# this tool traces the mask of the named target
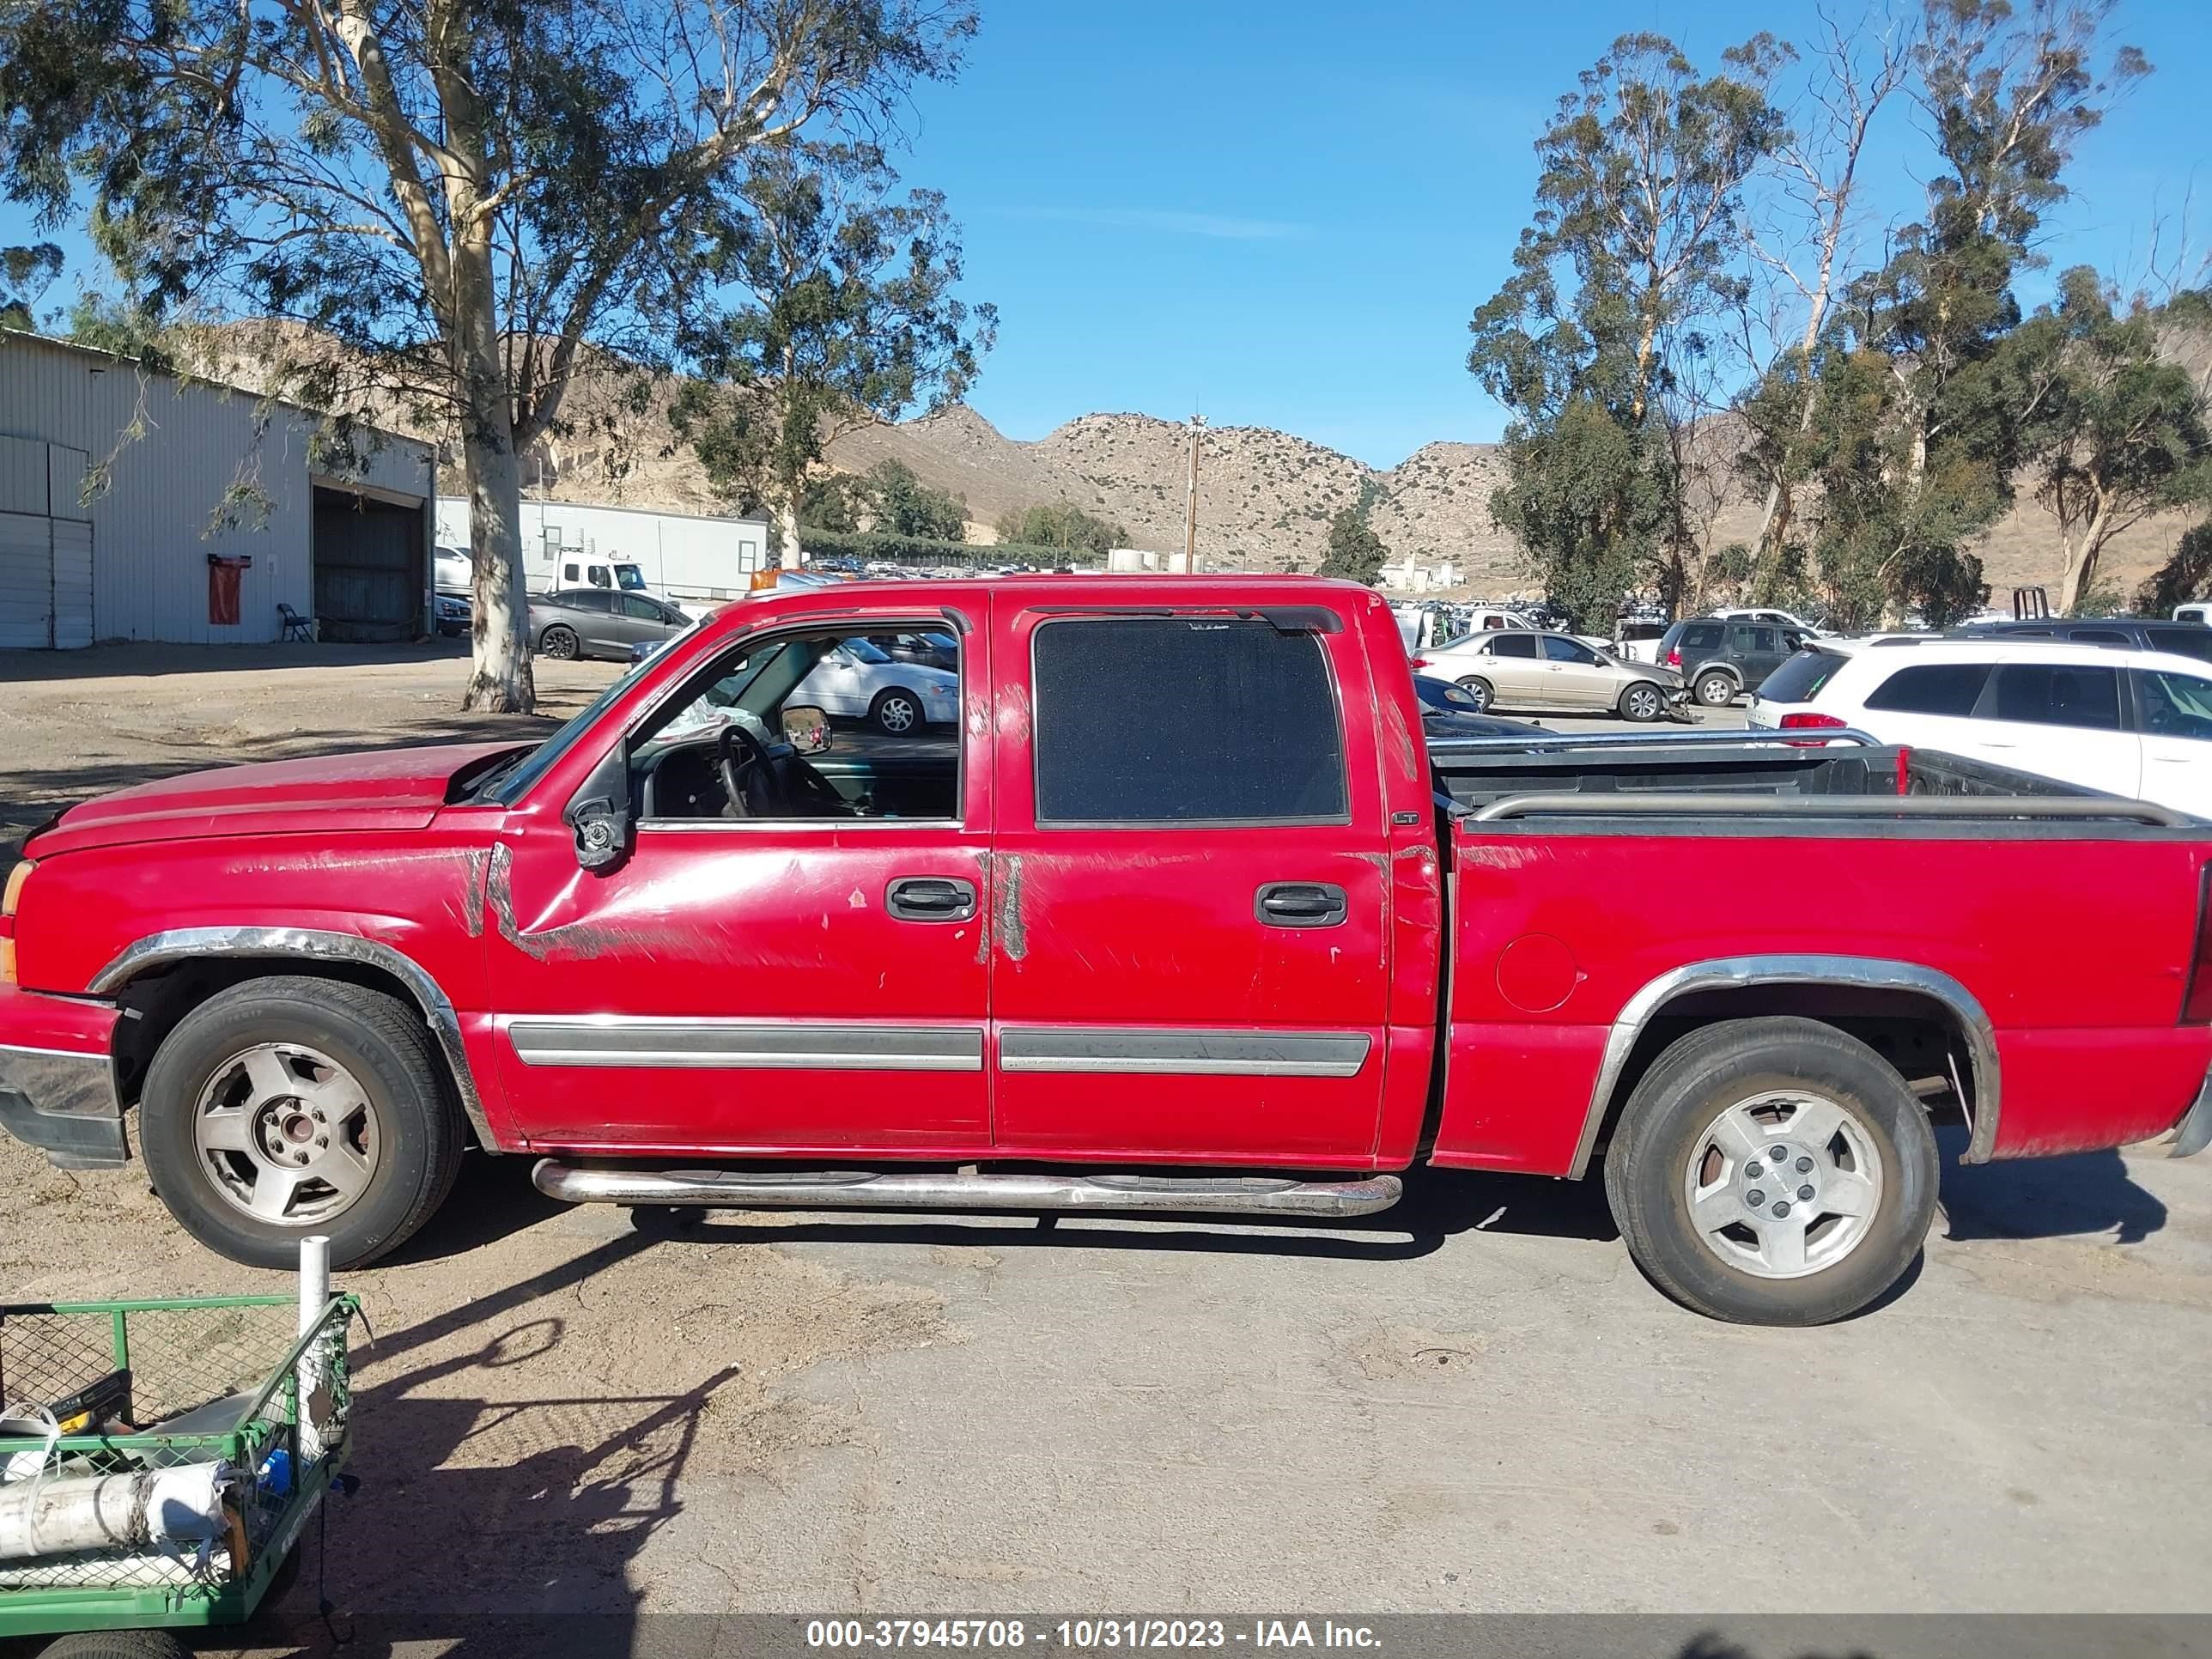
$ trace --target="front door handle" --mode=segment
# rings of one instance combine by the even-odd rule
[[[1348,902],[1344,888],[1330,884],[1288,882],[1266,884],[1256,890],[1255,916],[1263,923],[1277,927],[1311,928],[1340,927],[1348,920]]]
[[[893,880],[886,890],[886,906],[894,920],[930,922],[963,921],[974,918],[977,907],[977,889],[973,883],[958,878],[914,877]]]

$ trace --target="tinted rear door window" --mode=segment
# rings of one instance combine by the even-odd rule
[[[1333,681],[1321,639],[1308,632],[1281,633],[1266,622],[1193,617],[1050,622],[1038,627],[1033,643],[1036,820],[1039,823],[1306,823],[1340,821],[1347,811],[1345,761]]]
[[[2185,655],[2212,663],[2212,629],[2199,626],[2155,627],[2146,630],[2149,649]]]
[[[1535,635],[1527,633],[1503,634],[1492,641],[1490,653],[1498,657],[1535,659],[1539,653]]]
[[[1867,708],[1959,717],[1971,716],[1993,669],[1988,663],[1925,664],[1903,668],[1879,686],[1864,700]]]
[[[1759,696],[1764,701],[1785,703],[1811,703],[1847,659],[1838,653],[1810,650],[1799,652],[1771,674],[1760,687]]]
[[[2118,707],[2118,671],[2113,668],[2070,665],[2007,664],[1996,673],[1994,717],[2002,720],[2094,729],[2118,729],[2120,723]]]

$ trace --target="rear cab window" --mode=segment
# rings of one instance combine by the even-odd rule
[[[1320,636],[1310,631],[1281,629],[1264,620],[1196,616],[1050,619],[1037,626],[1032,641],[1036,821],[1038,825],[1332,823],[1347,820],[1348,794],[1344,740],[1334,676]]]

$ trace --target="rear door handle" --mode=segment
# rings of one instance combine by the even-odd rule
[[[963,921],[973,918],[977,909],[977,890],[974,883],[957,878],[915,877],[896,879],[886,889],[886,905],[895,920],[926,922]]]
[[[1331,927],[1341,925],[1348,920],[1348,901],[1343,887],[1328,884],[1285,882],[1264,884],[1255,893],[1255,914],[1257,920],[1271,926],[1310,928]]]

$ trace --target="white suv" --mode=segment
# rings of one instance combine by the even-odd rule
[[[1860,728],[1886,744],[1924,746],[2212,818],[2212,668],[2196,659],[2171,653],[2021,638],[1967,640],[1894,636],[1879,640],[1823,640],[1809,645],[1768,677],[1750,707],[1749,725],[1769,729]]]

